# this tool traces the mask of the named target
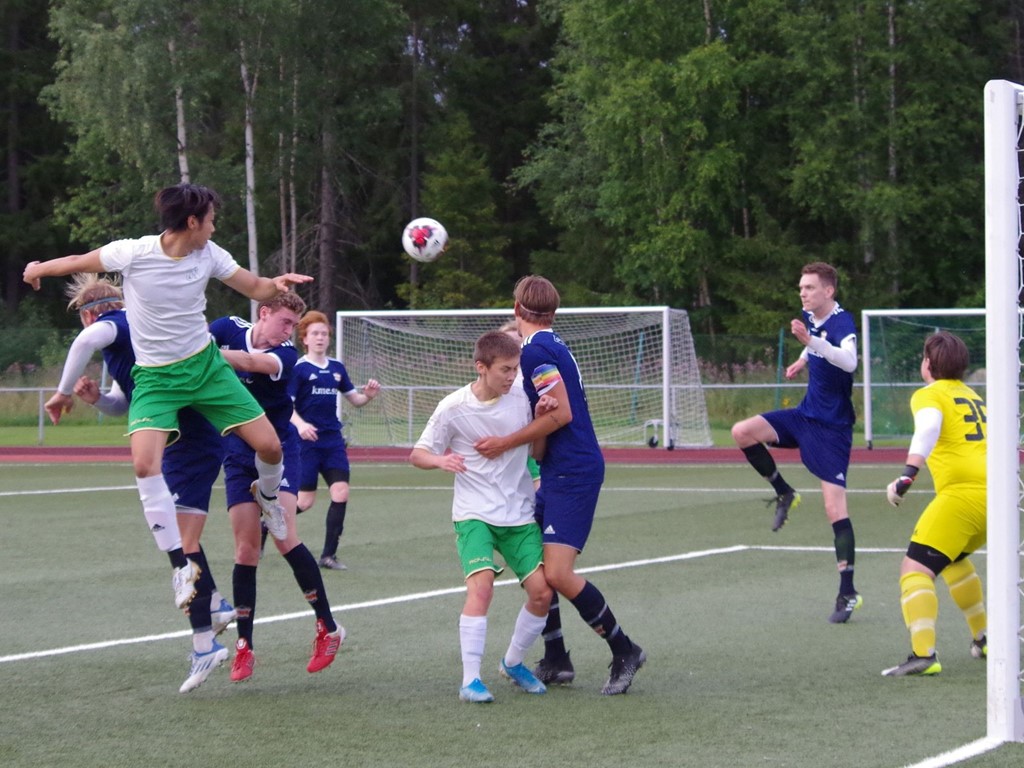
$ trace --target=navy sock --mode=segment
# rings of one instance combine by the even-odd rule
[[[772,485],[778,495],[793,492],[793,488],[784,480],[778,472],[776,463],[767,448],[762,442],[742,449],[745,456],[753,468]]]
[[[186,557],[181,547],[174,549],[167,552],[172,568],[183,568],[186,564]]]
[[[256,566],[241,565],[236,563],[233,570],[233,597],[237,614],[236,624],[239,638],[247,641],[250,647],[253,647],[253,621],[255,612],[256,594]]]
[[[602,593],[593,584],[588,581],[581,592],[571,601],[583,620],[587,622],[595,632],[606,640],[615,655],[624,655],[632,649],[632,643],[618,624]]]
[[[187,558],[191,560],[202,569],[200,575],[195,584],[195,594],[188,610],[190,625],[194,632],[209,631],[212,625],[210,606],[212,591],[210,587],[212,580],[209,574],[209,570],[199,552],[186,554]]]
[[[835,538],[835,551],[840,570],[840,594],[850,594],[855,592],[853,580],[855,555],[855,540],[853,527],[850,518],[845,518],[832,524]]]
[[[553,594],[542,635],[545,647],[545,658],[552,661],[561,659],[567,652],[563,639],[558,593]]]
[[[291,567],[295,578],[306,599],[311,605],[318,619],[323,621],[328,632],[334,632],[337,628],[326,594],[321,573],[316,560],[305,545],[301,542],[284,556]]]
[[[202,568],[200,579],[207,579],[209,584],[209,595],[218,590],[206,557],[205,552],[200,544],[199,552],[192,554],[186,556]]]
[[[334,557],[337,552],[339,540],[343,531],[347,506],[347,502],[335,502],[331,501],[326,514],[325,542],[321,557]]]

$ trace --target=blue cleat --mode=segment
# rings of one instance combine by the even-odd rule
[[[499,671],[501,675],[509,679],[517,686],[527,693],[534,694],[545,694],[547,689],[544,684],[534,676],[534,674],[522,663],[516,665],[511,667],[507,666],[503,658],[499,666]]]
[[[459,693],[459,697],[462,701],[474,703],[489,703],[494,701],[494,698],[486,686],[477,678],[472,681],[467,685],[461,688]]]

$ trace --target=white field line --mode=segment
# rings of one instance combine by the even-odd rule
[[[771,494],[771,489],[766,487],[734,488],[682,486],[676,487],[614,487],[604,486],[601,493],[635,492],[660,493],[680,493],[689,492],[735,494]],[[85,487],[77,488],[22,490],[0,492],[0,498],[64,494],[95,493],[118,491],[137,491],[137,485],[116,485],[114,486]],[[386,486],[358,485],[358,492],[386,492],[390,493],[406,491],[416,492],[431,491],[451,492],[451,485],[439,486],[435,485],[425,486]],[[884,488],[874,489],[848,489],[847,494],[884,494]],[[821,489],[800,490],[800,494],[821,494]],[[217,484],[214,489],[224,488],[222,484]]]
[[[681,553],[674,555],[581,568],[577,572],[582,574],[602,572],[669,563],[720,555],[753,551],[832,552],[831,547],[802,547],[734,545],[727,547]],[[31,660],[122,646],[190,637],[190,629],[174,632],[104,641],[19,654],[0,656],[0,664]],[[1001,741],[985,738],[964,745],[958,748],[903,768],[944,768],[985,753],[999,746]],[[458,594],[465,591],[464,585],[336,606],[332,612],[339,613],[418,601]],[[254,624],[267,624],[304,618],[314,615],[312,609],[255,619]],[[859,553],[898,553],[904,550],[892,548],[861,548]],[[495,587],[518,585],[516,578],[495,581]]]
[[[117,639],[4,656],[0,656],[0,663],[8,663],[136,644],[187,637],[191,636],[191,629],[159,634]],[[578,573],[590,573],[659,564],[744,551],[750,548],[742,545],[723,548],[691,552],[668,556],[579,569]],[[465,585],[454,587],[335,606],[333,612],[338,613],[418,601],[465,592]],[[257,618],[254,624],[267,624],[314,616],[314,611],[308,610]],[[509,586],[519,584],[515,578],[495,581],[495,586]]]
[[[996,748],[1002,744],[1001,740],[986,737],[969,743],[914,764],[908,764],[903,768],[943,768],[979,756]]]

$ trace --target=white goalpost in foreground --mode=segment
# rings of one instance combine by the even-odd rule
[[[987,734],[990,741],[1024,741],[1024,715],[1021,697],[1021,657],[1023,636],[1021,622],[1021,560],[1024,549],[1021,539],[1021,509],[1022,491],[1019,454],[1021,446],[1021,346],[1024,330],[1019,312],[1022,283],[1021,165],[1024,87],[1005,81],[989,81],[984,89],[985,161],[986,332],[988,433],[988,586]]]

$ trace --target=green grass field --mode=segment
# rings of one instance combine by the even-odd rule
[[[600,697],[609,658],[607,646],[564,607],[566,635],[578,673],[575,684],[540,697],[521,694],[495,672],[521,601],[520,590],[503,579],[492,606],[484,671],[497,700],[493,705],[466,705],[456,698],[460,675],[457,623],[463,597],[449,518],[450,476],[393,465],[358,464],[341,555],[350,570],[324,573],[329,595],[349,636],[335,665],[316,676],[305,673],[314,622],[284,560],[270,549],[260,568],[255,677],[243,684],[230,684],[225,666],[189,696],[176,693],[187,672],[188,626],[171,602],[168,567],[145,528],[128,465],[0,465],[0,588],[4,597],[0,641],[0,762],[4,766],[175,766],[195,764],[265,766],[596,766],[911,766],[986,736],[985,664],[969,657],[965,622],[940,585],[939,651],[945,671],[935,679],[886,679],[878,673],[907,655],[909,642],[900,616],[896,572],[910,529],[928,494],[920,482],[901,510],[888,508],[880,491],[893,468],[854,466],[850,499],[858,539],[857,584],[867,603],[846,626],[826,623],[837,586],[830,534],[815,483],[801,468],[786,468],[805,498],[782,533],[771,534],[766,488],[747,467],[731,466],[610,466],[594,532],[580,563],[608,598],[623,626],[648,652],[649,660],[626,697]],[[219,587],[230,598],[232,553],[227,515],[212,514],[204,541]],[[1022,765],[1024,745],[1012,744],[959,764],[972,768]],[[300,517],[300,534],[319,555],[324,494],[315,511]]]

